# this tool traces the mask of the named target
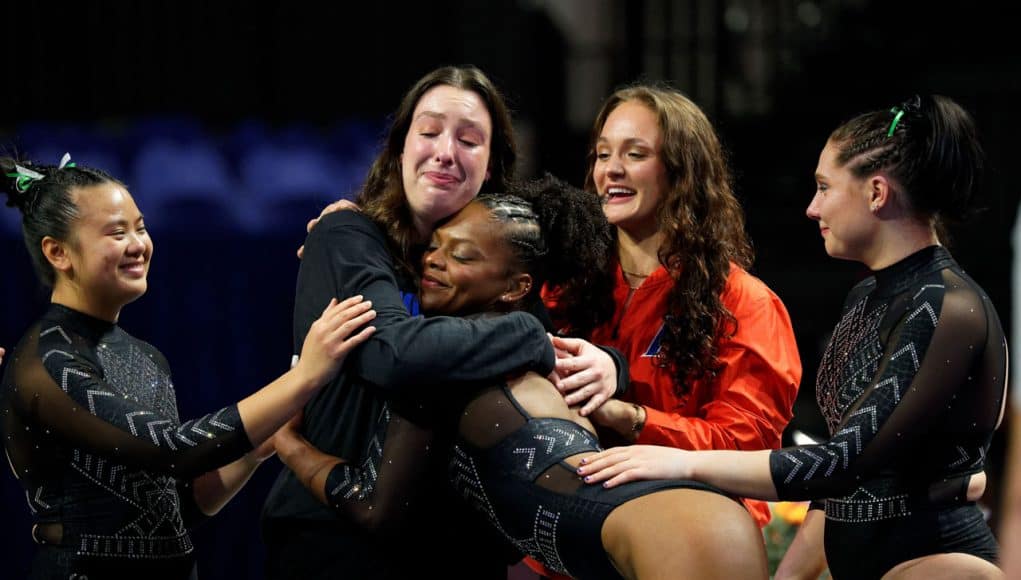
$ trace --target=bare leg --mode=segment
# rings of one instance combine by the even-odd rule
[[[613,510],[604,523],[602,530],[603,545],[617,569],[625,578],[649,580],[685,577],[707,579],[768,579],[767,561],[761,532],[747,511],[736,501],[711,492],[688,489],[675,489],[658,492],[629,501]]]
[[[901,563],[883,576],[883,580],[997,580],[1005,577],[1003,572],[993,564],[981,558],[969,554],[957,553],[949,553],[926,556]]]

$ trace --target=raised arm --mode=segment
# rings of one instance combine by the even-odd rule
[[[13,368],[12,399],[14,411],[26,426],[26,440],[11,441],[14,447],[24,446],[31,436],[44,441],[53,438],[62,439],[76,448],[114,462],[188,479],[228,463],[260,443],[295,413],[320,386],[332,378],[347,352],[372,333],[369,329],[348,338],[350,331],[367,323],[373,316],[367,305],[354,300],[341,304],[332,303],[310,332],[303,363],[267,386],[234,405],[183,423],[178,419],[169,372],[163,356],[140,341],[134,346],[150,356],[138,356],[131,374],[146,384],[114,384],[108,380],[95,351],[85,339],[57,324],[44,322]],[[158,396],[146,398],[145,393],[160,392]]]
[[[345,369],[380,387],[397,391],[481,380],[523,369],[532,369],[546,375],[553,369],[553,349],[542,325],[531,315],[519,312],[489,319],[469,320],[447,317],[424,318],[410,315],[396,278],[394,264],[382,233],[368,218],[356,212],[342,211],[324,216],[308,237],[298,278],[295,317],[295,339],[300,345],[316,312],[332,296],[365,295],[379,315],[374,322],[378,332],[351,356]]]

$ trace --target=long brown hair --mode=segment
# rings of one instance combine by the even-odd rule
[[[637,85],[618,90],[606,100],[594,122],[585,188],[595,192],[593,174],[596,144],[609,114],[623,102],[634,101],[643,104],[656,114],[662,136],[661,158],[666,168],[669,186],[657,211],[659,229],[666,234],[657,256],[676,282],[667,302],[659,364],[670,368],[678,395],[689,393],[691,381],[714,379],[721,367],[718,357],[718,339],[733,336],[738,322],[721,301],[731,263],[747,269],[753,261],[753,252],[746,233],[743,211],[732,189],[732,178],[720,140],[704,112],[682,93],[668,87]]]
[[[403,185],[400,164],[400,158],[416,106],[423,95],[436,86],[444,85],[476,93],[486,106],[492,120],[492,134],[490,149],[489,179],[482,187],[482,192],[505,191],[508,182],[513,176],[517,156],[510,114],[503,97],[489,78],[475,66],[448,66],[433,70],[420,79],[405,95],[394,115],[381,151],[373,162],[358,198],[362,211],[374,221],[386,232],[394,257],[400,266],[411,272],[411,248],[415,230]]]

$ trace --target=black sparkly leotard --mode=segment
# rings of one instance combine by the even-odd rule
[[[780,499],[826,499],[825,548],[830,569],[835,578],[878,578],[898,563],[929,554],[963,551],[995,562],[996,545],[978,507],[966,499],[967,476],[983,470],[986,452],[1000,417],[1006,387],[1007,347],[998,317],[987,296],[942,247],[932,245],[869,277],[851,291],[818,373],[817,398],[832,435],[827,443],[776,450],[770,456],[772,477]]]
[[[2,402],[4,445],[11,466],[24,489],[37,526],[61,527],[60,539],[41,546],[33,566],[33,577],[148,578],[187,578],[193,569],[193,548],[187,529],[191,516],[199,517],[190,485],[193,477],[225,464],[251,449],[235,404],[195,420],[181,423],[167,362],[157,350],[112,324],[55,304],[18,344],[3,379]]]
[[[613,509],[630,500],[664,489],[691,488],[720,493],[717,489],[699,482],[683,480],[667,480],[632,482],[609,489],[584,483],[565,459],[576,454],[601,450],[595,435],[576,423],[565,419],[532,417],[518,403],[507,386],[487,389],[468,405],[460,421],[460,440],[455,446],[450,465],[450,478],[455,488],[471,505],[484,514],[493,526],[522,553],[532,557],[553,571],[582,579],[621,578],[605,553],[601,538],[603,522]]]

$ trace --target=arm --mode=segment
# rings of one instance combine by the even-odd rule
[[[827,567],[824,549],[823,538],[825,519],[825,513],[820,509],[810,509],[777,569],[774,580],[817,580]]]
[[[581,462],[578,472],[590,484],[600,483],[609,488],[631,481],[661,479],[689,479],[708,483],[736,495],[765,500],[778,499],[770,471],[770,450],[750,451],[691,451],[662,446],[646,445],[632,445],[624,447],[615,447],[585,458]]]
[[[39,355],[19,369],[16,409],[34,426],[69,442],[77,448],[129,465],[188,479],[228,463],[251,449],[252,442],[259,443],[288,418],[323,384],[335,373],[348,350],[365,339],[371,329],[346,339],[351,326],[361,326],[372,317],[363,306],[347,309],[352,303],[331,306],[313,328],[306,349],[307,364],[293,369],[266,387],[236,404],[200,418],[182,423],[177,418],[147,407],[138,401],[131,389],[124,391],[106,381],[96,356],[80,338],[73,339],[58,326],[41,330],[38,342]],[[169,388],[169,373],[154,360],[151,376],[162,377]]]
[[[580,414],[586,416],[593,412],[612,397],[622,395],[628,384],[628,363],[621,353],[612,347],[598,346],[581,339],[557,337],[553,336],[552,341],[557,353],[555,372],[550,379],[559,391],[564,394],[566,403],[570,406],[581,405]]]
[[[323,452],[307,441],[299,432],[300,416],[289,422],[276,434],[275,443],[280,458],[302,484],[320,501],[372,533],[386,533],[400,528],[412,505],[418,502],[416,479],[426,474],[433,437],[432,431],[423,428],[385,408],[377,422],[375,434],[364,454],[364,461],[359,465]]]
[[[878,370],[867,388],[845,415],[845,422],[827,443],[756,452],[718,451],[691,452],[661,447],[638,446],[608,450],[591,458],[581,473],[591,477],[591,482],[607,481],[610,486],[635,479],[690,478],[710,483],[730,492],[760,499],[811,499],[841,495],[853,489],[857,482],[917,449],[939,420],[965,380],[982,348],[967,346],[984,344],[986,330],[983,310],[958,292],[940,301],[940,291],[932,289],[920,293],[922,306],[911,309],[890,336]],[[939,325],[929,312],[940,312]],[[948,359],[960,364],[946,365]]]
[[[191,483],[192,496],[199,512],[204,516],[212,516],[217,514],[237,493],[248,481],[265,458],[260,456],[255,450],[244,455],[239,459],[215,470],[196,477]]]
[[[680,401],[675,408],[662,409],[643,403],[638,411],[632,404],[619,401],[608,401],[593,418],[595,422],[614,430],[628,440],[643,444],[663,445],[683,449],[766,449],[779,447],[782,433],[789,422],[801,377],[801,364],[790,319],[781,301],[756,280],[746,294],[731,288],[724,296],[725,302],[738,321],[735,335],[719,342],[719,359],[723,367],[711,386],[702,387],[712,392],[702,395],[703,401],[695,414],[685,409],[687,401]],[[642,426],[636,434],[633,427],[637,424]]]
[[[396,277],[394,264],[381,231],[363,215],[348,210],[325,215],[306,240],[304,256],[299,272],[295,308],[295,339],[302,341],[316,312],[332,296],[365,295],[377,312],[375,335],[352,354],[345,369],[374,385],[395,391],[477,381],[529,368],[546,375],[553,369],[553,349],[541,324],[531,315],[519,312],[488,319],[466,320],[449,317],[424,318],[408,315]]]

